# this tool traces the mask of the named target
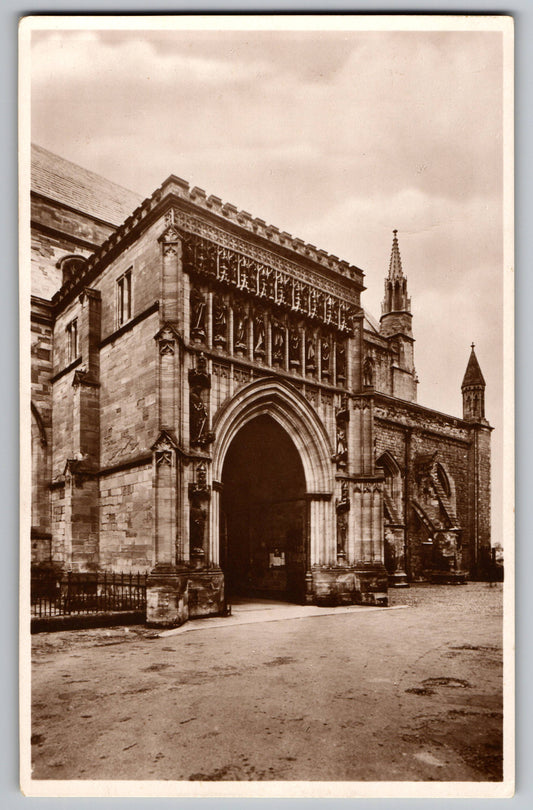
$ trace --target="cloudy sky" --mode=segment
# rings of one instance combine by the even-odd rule
[[[502,345],[503,236],[502,219],[502,35],[496,32],[220,31],[41,31],[32,34],[32,141],[146,196],[172,173],[323,249],[361,267],[366,274],[365,308],[378,317],[394,227],[399,230],[400,249],[412,304],[420,403],[457,416],[462,412],[460,386],[473,340],[487,384],[487,415],[493,425],[494,539],[501,537]]]

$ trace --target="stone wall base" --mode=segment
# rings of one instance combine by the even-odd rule
[[[224,614],[226,606],[225,602],[224,575],[221,569],[213,569],[204,571],[189,571],[188,576],[188,594],[189,618],[203,617]]]
[[[388,602],[387,592],[388,586],[388,575],[383,565],[377,564],[372,565],[340,566],[313,568],[312,572],[313,582],[313,602],[318,605],[366,604],[387,606]]]
[[[189,619],[188,597],[188,580],[189,572],[182,569],[177,569],[170,566],[152,569],[147,581],[146,620],[147,626],[160,627],[178,627]]]

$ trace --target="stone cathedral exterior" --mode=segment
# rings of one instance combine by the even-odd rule
[[[32,148],[32,402],[32,561],[52,560],[73,571],[148,571],[147,621],[174,626],[191,617],[221,613],[234,594],[261,595],[310,603],[387,604],[387,588],[422,579],[460,580],[484,575],[490,555],[490,431],[484,412],[485,384],[473,346],[462,385],[463,418],[445,415],[417,404],[411,307],[395,231],[379,325],[362,309],[363,271],[171,176],[146,200],[37,146]]]

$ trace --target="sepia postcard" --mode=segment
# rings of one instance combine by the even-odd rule
[[[19,33],[21,406],[20,787],[27,796],[324,797],[509,797],[514,790],[513,20],[505,16],[305,15],[35,16],[21,19]]]

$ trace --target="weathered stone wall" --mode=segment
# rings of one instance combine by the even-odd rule
[[[145,464],[107,474],[101,475],[99,491],[100,501],[100,566],[106,570],[125,571],[149,571],[154,564],[153,553],[153,489],[152,484],[153,474],[151,462]]]
[[[67,503],[65,492],[65,484],[62,482],[52,487],[51,493],[51,511],[52,515],[51,522],[52,535],[51,548],[51,558],[55,561],[61,563],[66,564],[71,549],[66,547],[66,526],[67,520],[70,520],[70,501]]]
[[[132,318],[139,316],[160,298],[161,248],[157,240],[164,228],[163,222],[159,220],[147,229],[140,238],[125,248],[115,260],[108,265],[90,286],[101,291],[102,302],[101,339],[104,340],[117,330],[117,280],[125,272],[131,268],[132,274]],[[156,328],[151,337],[155,336]]]
[[[157,437],[158,419],[156,376],[158,354],[154,339],[158,326],[157,312],[147,318],[102,347],[100,354],[100,392],[101,426],[100,465],[104,468],[128,461],[141,455],[149,454],[151,446]]]
[[[474,535],[475,531],[473,524],[474,516],[474,489],[472,435],[471,426],[456,418],[421,409],[380,401],[375,410],[377,419],[376,440],[376,460],[386,451],[390,452],[400,467],[404,484],[404,493],[408,500],[407,519],[408,572],[413,579],[423,575],[423,552],[420,546],[424,532],[410,504],[412,498],[416,496],[415,465],[417,457],[437,452],[437,461],[444,467],[452,485],[458,524],[461,528],[461,561],[463,569],[473,572]],[[485,472],[485,479],[490,466],[490,450],[486,443],[479,457],[479,463]],[[488,519],[483,518],[483,526],[486,536],[490,538],[490,512]],[[485,483],[485,499],[489,488]]]

